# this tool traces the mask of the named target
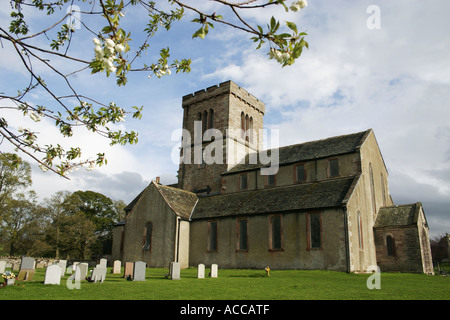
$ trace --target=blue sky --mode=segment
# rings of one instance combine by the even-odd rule
[[[72,78],[73,83],[84,93],[105,102],[113,101],[123,106],[144,105],[143,119],[139,121],[128,120],[120,126],[140,132],[138,145],[109,147],[107,141],[81,131],[72,142],[86,145],[86,152],[106,151],[109,165],[90,172],[82,170],[72,173],[70,182],[33,166],[33,187],[43,199],[60,190],[92,190],[129,203],[155,176],[161,176],[163,183],[174,183],[178,167],[171,159],[171,152],[178,142],[170,140],[172,132],[182,126],[182,96],[228,80],[232,80],[266,103],[265,127],[280,129],[280,146],[365,130],[373,128],[389,172],[390,192],[396,204],[423,202],[432,236],[450,231],[450,58],[449,20],[450,2],[443,0],[426,2],[413,0],[377,1],[341,1],[309,0],[308,7],[300,12],[286,14],[281,10],[248,11],[244,17],[264,26],[272,15],[297,23],[298,28],[306,31],[310,47],[293,66],[282,68],[273,60],[268,60],[266,47],[258,50],[247,34],[217,25],[204,40],[190,38],[198,27],[189,21],[196,17],[190,14],[168,32],[163,31],[154,38],[147,57],[155,57],[161,47],[170,46],[172,58],[192,58],[192,72],[158,79],[140,73],[131,75],[127,87],[118,88],[112,80],[101,75],[91,76],[87,71]],[[0,91],[15,90],[24,86],[28,79],[6,43],[0,50]],[[92,35],[79,31],[71,49],[87,60],[94,56]],[[137,36],[145,23],[145,13],[130,8],[123,19],[132,34]],[[370,15],[366,10],[371,4],[380,7],[381,29],[369,29],[366,22]],[[44,122],[40,131],[44,140],[54,138],[58,130]],[[12,115],[11,125],[32,125],[31,120]],[[0,21],[4,21],[10,9],[6,6],[0,9]],[[225,15],[211,2],[205,1],[207,9]],[[39,17],[33,17],[32,26],[38,27],[44,21]],[[39,102],[46,98],[38,92],[34,98]],[[9,150],[3,141],[2,150]]]

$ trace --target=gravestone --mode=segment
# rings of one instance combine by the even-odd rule
[[[171,262],[170,267],[170,271],[171,279],[174,280],[180,280],[180,266],[178,262]]]
[[[203,264],[199,264],[198,267],[197,278],[200,279],[205,278],[205,265]]]
[[[119,260],[115,260],[113,264],[113,268],[112,273],[115,274],[120,274],[121,270],[121,261]]]
[[[122,276],[126,279],[130,279],[130,281],[133,277],[133,271],[134,263],[132,262],[126,262],[124,268],[124,276]]]
[[[23,257],[21,260],[20,268],[18,276],[18,280],[21,281],[31,281],[33,278],[35,270],[34,268],[35,266],[35,262],[34,258],[28,257]]]
[[[66,269],[67,265],[67,260],[59,260],[58,264],[56,265],[59,265],[61,268],[61,276],[64,276],[65,274]]]
[[[80,271],[80,279],[85,279],[88,273],[88,263],[79,263],[77,266],[77,267]]]
[[[217,278],[218,274],[218,265],[216,264],[212,264],[211,266],[210,277],[213,278]]]
[[[142,261],[138,261],[134,263],[133,270],[133,281],[145,281],[145,275],[146,267],[146,263]]]
[[[61,267],[58,265],[50,265],[52,266],[48,266],[46,270],[44,284],[55,284],[59,285],[60,284],[61,276]]]
[[[101,259],[100,260],[100,261],[99,265],[102,267],[106,268],[107,266],[107,259],[103,258]]]
[[[106,271],[107,271],[106,267],[99,266],[101,267],[95,267],[92,272],[91,278],[91,282],[98,282],[102,283],[104,280],[106,276]]]
[[[21,269],[27,270],[31,270],[35,269],[35,259],[31,257],[22,257],[21,262],[20,269],[23,270]]]
[[[0,260],[0,273],[4,273],[6,268],[6,261],[2,260],[1,262]]]

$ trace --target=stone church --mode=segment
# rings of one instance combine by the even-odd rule
[[[174,185],[162,185],[157,177],[125,208],[126,219],[114,227],[112,258],[124,261],[145,261],[148,267],[168,267],[171,261],[179,262],[182,267],[217,264],[222,268],[232,268],[315,269],[355,272],[366,272],[378,266],[381,271],[415,272],[433,274],[427,222],[421,202],[404,205],[395,205],[389,193],[388,172],[373,130],[364,131],[320,140],[264,150],[262,140],[264,103],[230,80],[215,86],[184,96],[182,100],[183,116],[183,135],[181,143],[178,183]]]

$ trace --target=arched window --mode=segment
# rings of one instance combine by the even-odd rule
[[[212,129],[214,126],[214,113],[213,109],[210,109],[209,112],[209,118],[208,129]]]
[[[145,230],[143,242],[143,249],[146,250],[151,250],[152,238],[152,224],[153,223],[149,222],[145,225]]]
[[[383,206],[386,206],[386,192],[385,188],[384,177],[382,173],[381,174],[381,186],[382,196]]]
[[[249,130],[250,128],[250,142],[253,143],[253,119],[254,118],[250,117]]]
[[[370,184],[372,200],[372,202],[373,212],[374,218],[377,213],[376,208],[375,190],[373,171],[372,169],[372,165],[373,164],[369,163],[369,164]]]
[[[387,256],[395,256],[395,241],[392,235],[387,235],[386,238],[386,244]]]
[[[249,123],[249,117],[247,114],[245,117],[245,125],[246,131],[248,130],[250,126]],[[245,136],[245,139],[248,143],[249,139],[248,132]]]
[[[207,129],[208,121],[208,114],[206,110],[203,113],[202,130],[202,134],[204,134]]]
[[[358,211],[357,214],[357,220],[358,234],[359,248],[362,249],[363,249],[363,238],[362,223],[360,211]]]
[[[246,127],[245,124],[245,116],[244,112],[241,112],[241,137],[244,138],[245,136]]]

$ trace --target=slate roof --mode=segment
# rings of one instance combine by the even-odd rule
[[[380,208],[375,222],[374,227],[397,226],[401,226],[416,225],[418,220],[419,211],[422,205],[419,201],[418,203],[402,205],[397,205],[385,207]]]
[[[322,158],[355,152],[362,144],[372,129],[368,129],[368,130],[356,133],[338,136],[325,139],[287,146],[278,148],[279,156],[279,165],[282,165]],[[256,169],[265,166],[260,163],[254,164],[249,164],[249,154],[247,156],[244,164],[238,164],[223,174],[228,174],[245,171]],[[269,156],[272,150],[262,151],[263,152],[268,152]],[[258,162],[261,157],[258,155]]]
[[[186,219],[189,219],[193,208],[197,202],[198,198],[196,194],[180,189],[168,186],[155,184],[167,203],[176,214]]]
[[[196,194],[180,189],[169,186],[159,184],[152,181],[152,183],[147,187],[127,205],[124,209],[127,214],[131,211],[138,202],[143,195],[146,190],[153,184],[157,189],[163,197],[165,201],[169,206],[177,215],[182,217],[186,219],[189,219],[193,208],[198,198],[197,198]]]
[[[341,207],[342,203],[353,184],[354,179],[358,179],[358,177],[351,177],[312,183],[298,184],[292,186],[258,190],[205,197],[200,199],[195,208],[192,220],[218,217],[290,212],[294,211],[318,209],[336,207]]]

